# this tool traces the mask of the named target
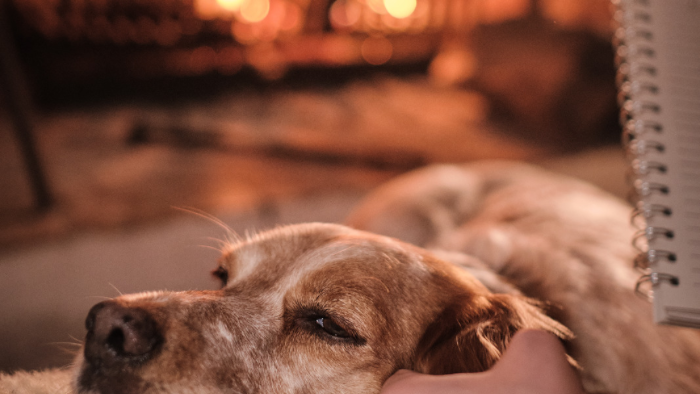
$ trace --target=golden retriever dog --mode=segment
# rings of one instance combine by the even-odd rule
[[[69,385],[58,391],[40,383],[27,389],[40,375],[20,374],[0,378],[0,392],[70,392],[86,394],[158,393],[378,393],[385,380],[399,368],[434,374],[485,371],[498,360],[514,333],[523,328],[543,329],[560,337],[577,364],[585,390],[591,393],[700,393],[700,335],[693,330],[652,325],[649,303],[633,294],[636,275],[631,266],[629,207],[589,185],[521,165],[494,163],[480,165],[431,167],[395,180],[373,193],[347,220],[352,227],[315,223],[288,226],[231,241],[213,272],[221,282],[220,290],[144,293],[121,296],[95,305],[87,316],[85,345],[68,377],[43,380]]]

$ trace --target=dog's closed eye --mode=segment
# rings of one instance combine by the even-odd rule
[[[349,323],[340,318],[331,316],[330,313],[321,310],[315,309],[300,309],[294,313],[295,316],[294,321],[296,326],[304,330],[320,337],[334,342],[349,343],[360,345],[365,343],[365,340],[358,335],[351,327]]]
[[[339,325],[332,319],[328,317],[319,317],[314,321],[320,328],[328,334],[334,337],[343,338],[351,338],[351,335],[343,328]]]
[[[221,282],[221,287],[225,287],[227,285],[229,277],[229,274],[227,270],[221,266],[219,266],[219,267],[212,271],[211,273],[215,278]]]

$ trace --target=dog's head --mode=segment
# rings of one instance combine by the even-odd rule
[[[95,305],[88,315],[85,349],[78,362],[77,391],[81,393],[367,393],[378,392],[383,382],[397,369],[405,368],[427,373],[484,371],[497,360],[512,335],[521,328],[542,328],[563,337],[569,336],[567,329],[544,315],[535,305],[520,296],[493,294],[464,270],[431,256],[429,252],[397,241],[335,225],[307,224],[276,229],[230,246],[214,273],[223,282],[220,291],[161,292],[127,295]]]

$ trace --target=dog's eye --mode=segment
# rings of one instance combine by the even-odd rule
[[[355,331],[351,323],[341,317],[334,316],[322,308],[314,306],[308,307],[302,307],[300,306],[284,313],[284,320],[293,327],[299,328],[306,332],[332,343],[341,343],[359,345],[364,345],[367,341]]]
[[[330,318],[326,317],[317,317],[315,320],[316,325],[328,334],[334,337],[343,338],[352,338],[352,336],[344,329],[334,321]]]
[[[222,267],[220,265],[218,268],[213,271],[212,270],[212,275],[216,278],[222,283],[222,287],[226,285],[228,281],[229,277],[228,271]]]

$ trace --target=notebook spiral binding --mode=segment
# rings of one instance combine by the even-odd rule
[[[654,135],[664,132],[662,124],[655,120],[655,115],[661,111],[659,104],[654,100],[659,88],[654,82],[657,72],[654,65],[655,51],[653,45],[653,35],[649,28],[652,17],[645,9],[649,4],[647,0],[612,0],[614,7],[614,20],[617,26],[613,38],[613,44],[615,48],[615,63],[617,71],[618,103],[620,107],[620,121],[622,128],[622,142],[631,163],[627,178],[631,185],[630,201],[636,204],[631,219],[632,224],[639,230],[634,237],[632,244],[639,253],[634,261],[634,267],[642,274],[636,283],[635,292],[651,301],[653,294],[653,288],[661,282],[666,281],[673,285],[678,285],[679,279],[675,276],[654,271],[655,264],[660,261],[675,262],[677,257],[673,251],[655,249],[649,244],[658,237],[674,238],[673,229],[650,226],[648,220],[658,215],[671,216],[673,213],[670,207],[648,202],[648,198],[656,193],[669,194],[669,187],[662,183],[648,181],[648,175],[653,173],[665,174],[667,169],[665,164],[657,160],[650,160],[649,156],[653,153],[656,158],[666,150],[662,143],[654,139]]]

